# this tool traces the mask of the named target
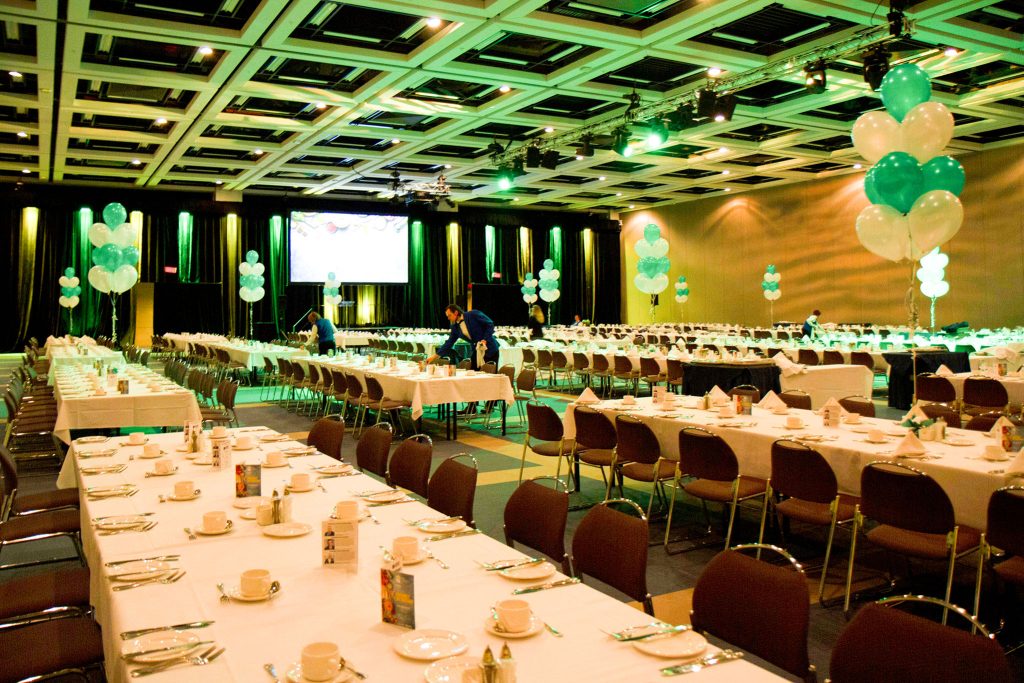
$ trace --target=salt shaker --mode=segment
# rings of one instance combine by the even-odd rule
[[[516,683],[516,662],[512,656],[508,643],[506,641],[503,645],[499,660],[499,683]]]

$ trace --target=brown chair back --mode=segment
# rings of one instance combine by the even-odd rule
[[[660,446],[654,433],[648,425],[635,417],[626,415],[617,415],[615,425],[617,436],[617,445],[616,450],[618,462],[634,462],[653,465],[660,459]]]
[[[868,517],[878,522],[903,529],[924,533],[945,534],[951,531],[956,525],[953,507],[947,495],[940,485],[928,475],[913,468],[895,463],[877,461],[868,464],[861,472],[861,510]]]
[[[683,366],[681,360],[670,358],[666,360],[667,370],[667,378],[669,382],[681,382],[683,378]]]
[[[573,366],[574,370],[578,371],[589,368],[590,363],[585,353],[577,352],[573,352]]]
[[[687,475],[702,479],[708,479],[716,481],[734,481],[739,475],[737,459],[732,449],[721,437],[699,428],[684,428],[679,433],[678,439],[679,443],[680,471]]]
[[[513,365],[505,365],[498,369],[497,373],[504,375],[509,379],[510,386],[515,387],[516,382],[515,369]]]
[[[935,402],[950,403],[956,401],[956,391],[954,386],[947,378],[928,373],[923,373],[918,375],[916,379],[917,391],[916,398],[919,400]]]
[[[643,516],[635,517],[611,508],[609,504],[620,500],[604,501],[591,509],[578,524],[572,539],[572,561],[576,575],[589,575],[618,590],[635,600],[647,603],[650,599],[647,589],[646,576],[648,549],[648,522]]]
[[[799,409],[811,410],[812,406],[810,395],[805,392],[798,390],[787,390],[778,394],[779,398],[790,408]]]
[[[617,439],[613,423],[603,414],[586,406],[577,406],[574,411],[574,417],[576,429],[576,443],[581,447],[588,449],[612,449],[616,447]]]
[[[393,437],[390,423],[382,422],[364,430],[356,445],[356,465],[362,471],[368,471],[383,478],[387,473],[388,456]]]
[[[1024,528],[1020,523],[1024,516],[1024,486],[1008,486],[996,490],[990,498],[987,515],[987,536],[990,543],[1014,556],[1024,556]]]
[[[649,377],[658,377],[663,374],[656,359],[652,357],[640,357],[640,371],[642,376]]]
[[[874,371],[874,360],[870,354],[871,353],[860,351],[852,351],[850,355],[850,365],[861,365]]]
[[[840,405],[849,412],[856,413],[866,417],[875,417],[876,411],[874,403],[870,400],[861,396],[848,396],[839,400]]]
[[[432,455],[432,442],[428,435],[419,434],[408,437],[396,448],[388,463],[387,480],[391,485],[399,486],[425,498],[429,495],[428,485]]]
[[[987,377],[969,377],[964,380],[963,391],[963,402],[967,405],[1002,409],[1008,404],[1008,397],[1006,389],[998,380]]]
[[[550,350],[544,349],[539,349],[537,352],[536,364],[542,368],[549,368],[552,363],[552,354]]]
[[[773,490],[783,495],[815,503],[828,504],[835,500],[838,492],[837,479],[831,467],[821,454],[807,446],[792,440],[778,440],[771,445],[771,483]]]
[[[478,468],[476,460],[468,454],[462,453],[446,458],[429,479],[427,501],[428,506],[447,516],[460,517],[470,526],[474,526],[473,510],[477,480]],[[459,460],[468,460],[471,465]]]
[[[841,352],[831,350],[824,350],[823,355],[823,364],[828,365],[841,365],[845,364],[844,358]]]
[[[525,346],[522,350],[524,364],[531,365],[536,364],[537,359],[536,352],[532,349]]]
[[[525,392],[533,392],[535,388],[537,371],[535,368],[524,368],[516,378],[515,386],[518,391]]]
[[[526,403],[528,424],[528,436],[542,441],[559,442],[563,437],[563,427],[562,422],[554,409],[547,405],[536,401],[530,401]]]
[[[818,352],[813,349],[806,349],[802,348],[798,350],[798,363],[810,366],[817,366],[819,363]]]
[[[329,417],[325,417],[316,421],[308,434],[306,441],[307,445],[314,446],[320,451],[337,460],[341,461],[341,452],[345,430],[345,425],[343,421]]]
[[[807,645],[810,613],[806,579],[803,571],[759,561],[734,550],[725,550],[717,555],[707,564],[694,587],[691,619],[694,628],[711,634],[755,655],[796,676],[807,677],[810,664]]]
[[[382,387],[377,379],[369,375],[364,375],[364,380],[366,384],[366,394],[369,399],[375,402],[379,402],[383,400],[384,394]]]
[[[614,362],[614,372],[617,374],[630,374],[634,372],[631,359],[623,355],[617,354],[613,356]]]
[[[363,390],[362,385],[356,375],[346,373],[346,383],[348,387],[348,396],[350,400],[357,400],[361,398],[363,394]]]
[[[566,553],[564,540],[569,503],[569,493],[544,486],[532,479],[523,482],[509,497],[504,510],[504,529],[506,541],[509,545],[518,542],[543,553],[561,563],[563,573],[569,573],[568,558]]]
[[[943,418],[949,427],[954,428],[961,428],[962,423],[960,413],[944,403],[922,403],[920,406],[922,410],[929,418],[936,419]]]
[[[730,389],[728,395],[731,397],[738,395],[745,396],[750,396],[753,403],[759,402],[761,398],[760,390],[755,386],[747,384],[745,385],[739,385]]]
[[[1005,416],[999,411],[992,411],[971,417],[965,427],[966,429],[978,431],[989,431],[1000,418]],[[1017,421],[1010,418],[1013,421]]]
[[[609,363],[606,355],[598,353],[592,354],[592,365],[594,373],[607,373],[609,370]]]

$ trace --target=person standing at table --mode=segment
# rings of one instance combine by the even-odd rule
[[[812,313],[806,320],[802,328],[802,335],[808,338],[812,339],[820,335],[823,330],[818,322],[818,319],[821,314],[821,310],[815,309]]]
[[[322,317],[315,312],[310,312],[307,318],[313,327],[317,338],[319,355],[327,355],[330,351],[334,351],[336,348],[334,337],[336,329],[331,321]]]
[[[531,340],[544,339],[544,329],[545,317],[543,311],[539,305],[534,304],[530,311],[530,315],[527,322],[527,326],[529,330]]]
[[[494,322],[480,310],[465,311],[454,303],[446,307],[445,314],[451,326],[449,338],[425,362],[430,363],[438,358],[450,354],[458,339],[464,339],[471,344],[470,360],[472,369],[478,369],[483,363],[492,362],[497,363],[499,354],[497,341],[494,336]]]

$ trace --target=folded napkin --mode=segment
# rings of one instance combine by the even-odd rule
[[[760,408],[771,410],[782,407],[783,408],[787,407],[787,404],[772,390],[770,390],[761,400],[757,405]]]
[[[1002,415],[994,424],[989,433],[993,438],[1001,438],[1003,428],[1006,427],[1015,428],[1014,424],[1009,419]]]
[[[711,405],[716,405],[716,404],[729,401],[729,395],[716,385],[708,393],[708,397]]]
[[[1006,477],[1009,478],[1024,477],[1024,451],[1020,451],[1011,464],[1006,469]]]
[[[807,371],[806,367],[796,363],[791,360],[783,353],[778,353],[773,358],[774,363],[781,369],[783,376],[789,377],[798,374],[806,373]]]
[[[936,376],[949,377],[955,374],[945,364],[941,364],[935,372]]]
[[[918,437],[913,432],[909,432],[900,442],[894,450],[894,454],[898,456],[915,455],[920,455],[925,453],[925,447]]]
[[[902,419],[901,422],[905,422],[908,420],[913,420],[919,422],[925,421],[931,419],[923,410],[918,401]]]
[[[841,416],[846,416],[849,412],[844,408],[843,408],[837,399],[834,396],[830,398],[823,404],[822,409],[827,408],[838,408]]]
[[[595,393],[594,393],[590,387],[587,387],[580,395],[577,400],[578,402],[583,403],[591,403],[598,402],[599,400]]]

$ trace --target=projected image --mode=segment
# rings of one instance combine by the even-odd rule
[[[332,271],[341,283],[404,283],[408,281],[408,219],[404,216],[398,216],[312,212],[292,212],[290,230],[290,278],[292,282],[324,282]]]

